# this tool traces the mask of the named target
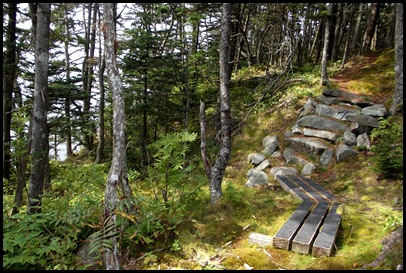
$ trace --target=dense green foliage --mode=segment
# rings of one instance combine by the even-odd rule
[[[390,119],[382,119],[380,120],[380,124],[379,128],[375,128],[371,133],[371,139],[373,143],[371,150],[374,154],[375,170],[381,173],[384,177],[395,178],[403,179],[403,137],[402,128],[401,124],[397,123]]]
[[[269,248],[272,258],[263,250],[247,243],[249,231],[273,235],[279,225],[285,221],[296,205],[294,200],[277,186],[264,189],[246,189],[247,154],[254,151],[264,136],[270,134],[280,135],[293,124],[305,100],[320,94],[320,58],[326,12],[326,3],[236,3],[232,5],[231,71],[230,94],[233,142],[230,161],[224,175],[223,198],[217,206],[210,206],[208,183],[201,161],[199,142],[199,100],[206,103],[208,160],[212,162],[219,148],[219,50],[221,3],[134,3],[118,5],[115,24],[117,32],[117,61],[123,84],[126,119],[126,150],[129,183],[135,196],[124,200],[118,191],[118,201],[114,211],[117,218],[117,233],[103,218],[104,193],[112,154],[113,121],[111,93],[102,74],[103,40],[101,4],[97,3],[52,3],[49,77],[48,124],[51,156],[49,169],[51,186],[42,197],[42,213],[27,215],[27,185],[22,185],[23,204],[18,213],[11,215],[18,179],[29,181],[31,163],[28,156],[29,123],[32,110],[35,69],[33,59],[33,29],[29,26],[35,18],[30,4],[18,3],[17,39],[7,40],[8,3],[3,3],[3,48],[15,42],[18,70],[7,98],[12,106],[6,113],[10,119],[11,140],[3,144],[10,156],[10,177],[3,180],[3,269],[103,269],[102,259],[103,249],[111,247],[109,238],[116,236],[123,269],[170,269],[174,268],[203,269],[244,269],[246,263],[257,269],[354,269],[375,259],[382,247],[381,238],[403,224],[403,138],[403,124],[401,119],[382,119],[380,127],[372,132],[371,151],[360,149],[359,161],[341,163],[331,168],[322,167],[315,174],[316,178],[347,204],[337,242],[337,256],[319,259]],[[368,24],[371,3],[334,3],[336,30],[334,45],[337,59],[327,65],[331,78],[345,66],[358,65],[347,77],[347,89],[387,104],[394,89],[394,3],[382,3],[376,39],[372,51],[380,63],[365,64],[361,62],[371,56],[361,56],[363,33]],[[66,144],[68,138],[75,153],[62,162],[58,161],[56,148]],[[101,138],[105,139],[103,164],[94,164],[95,147]],[[98,134],[99,111],[103,106],[105,133]],[[383,265],[383,269],[391,269],[399,263],[399,255],[394,251],[394,258]],[[100,84],[99,79],[104,79],[106,104],[101,104]],[[359,13],[359,35],[353,37]],[[3,62],[3,71],[16,64]],[[83,258],[93,258],[87,265]],[[272,159],[272,165],[278,164],[278,159]]]

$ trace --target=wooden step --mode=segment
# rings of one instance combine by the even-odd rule
[[[276,178],[284,190],[290,193],[297,199],[303,201],[284,224],[278,231],[273,238],[272,245],[277,248],[289,250],[299,253],[306,254],[310,254],[317,257],[324,256],[331,256],[332,254],[339,227],[341,220],[341,215],[337,213],[337,209],[340,204],[333,201],[337,198],[329,192],[319,185],[308,178],[300,176],[290,175],[282,176],[277,174]]]
[[[341,203],[334,203],[331,207],[328,213],[316,239],[314,242],[312,250],[312,255],[316,257],[327,256],[331,256],[334,249],[334,245],[337,237],[338,231],[341,221],[341,215],[337,213],[337,209]]]
[[[321,186],[310,179],[306,177],[300,176],[301,179],[305,182],[311,186],[316,190],[323,196],[331,202],[333,202],[336,198],[335,196]]]
[[[296,176],[286,176],[289,180],[293,182],[299,186],[317,202],[330,202],[330,200],[321,195],[315,188],[311,186],[307,183],[300,178],[302,177]]]
[[[289,180],[287,176],[275,175],[276,179],[284,190],[288,192],[295,198],[301,201],[308,200],[309,200],[310,195],[305,192],[301,187]]]
[[[324,218],[328,211],[329,205],[328,203],[318,203],[307,218],[295,237],[292,242],[292,251],[304,254],[310,254],[312,245],[318,233],[319,228],[321,225]]]
[[[310,212],[314,205],[313,201],[307,200],[302,202],[299,206],[292,214],[284,224],[278,231],[273,238],[273,246],[277,248],[289,250],[291,249],[292,240],[301,226],[304,221]]]

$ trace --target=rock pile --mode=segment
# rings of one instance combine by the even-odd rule
[[[379,117],[385,118],[390,114],[384,105],[371,102],[356,94],[336,89],[325,89],[319,97],[308,99],[299,113],[296,123],[291,129],[284,132],[284,148],[282,152],[276,135],[269,135],[262,139],[262,151],[248,154],[248,162],[254,166],[247,173],[248,180],[245,185],[251,187],[267,185],[269,180],[266,168],[271,167],[269,173],[273,175],[295,175],[299,173],[304,176],[310,175],[313,171],[322,166],[326,167],[335,163],[358,155],[360,149],[370,149],[370,133],[373,128],[379,127]],[[285,162],[284,166],[272,166],[271,158],[282,158]]]

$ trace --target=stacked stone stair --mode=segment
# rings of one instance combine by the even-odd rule
[[[284,133],[284,150],[282,151],[277,136],[266,136],[262,141],[263,150],[259,153],[250,153],[247,160],[255,166],[247,172],[248,180],[245,186],[252,187],[268,184],[269,178],[266,169],[270,168],[269,172],[281,186],[283,189],[302,202],[285,223],[274,236],[271,243],[274,247],[288,250],[304,254],[310,254],[317,257],[332,255],[341,220],[341,216],[337,210],[340,205],[334,195],[307,177],[316,169],[322,167],[328,167],[335,163],[358,155],[360,149],[370,149],[369,134],[373,128],[379,127],[379,117],[388,117],[388,112],[384,105],[372,103],[358,95],[335,89],[326,89],[316,99],[309,98],[298,114],[298,118],[295,125]],[[273,158],[283,159],[286,163],[281,166],[272,166]]]

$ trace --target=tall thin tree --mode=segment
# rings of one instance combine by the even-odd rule
[[[327,70],[328,51],[329,45],[329,39],[331,28],[331,21],[332,9],[333,5],[331,3],[326,5],[328,5],[328,13],[326,17],[326,22],[324,40],[324,44],[322,57],[321,66],[321,74],[320,85],[324,85],[329,86],[329,80]]]
[[[31,172],[28,196],[28,213],[30,214],[41,211],[41,202],[44,184],[48,148],[47,110],[48,90],[48,75],[49,53],[49,37],[50,27],[51,7],[51,3],[38,3],[37,10],[37,21],[35,43],[35,87],[33,103],[33,118],[31,154]]]
[[[229,53],[231,30],[231,3],[224,3],[222,8],[221,27],[220,56],[220,111],[221,133],[221,138],[220,149],[215,162],[211,169],[210,186],[211,203],[214,205],[222,198],[222,183],[224,171],[230,158],[231,144],[231,113],[229,93],[229,85],[230,77],[229,68],[230,57]]]
[[[395,115],[398,112],[403,111],[403,3],[396,3],[396,15],[395,38],[395,90],[391,107],[391,115]]]
[[[131,189],[128,184],[126,154],[126,140],[125,133],[126,129],[125,116],[125,109],[124,94],[122,86],[122,81],[118,69],[116,58],[116,47],[115,49],[116,40],[114,28],[114,11],[115,7],[114,3],[104,3],[104,17],[102,29],[104,36],[104,43],[106,67],[109,87],[112,94],[113,118],[113,155],[110,169],[107,180],[106,187],[104,205],[104,220],[105,226],[115,225],[113,229],[116,232],[116,216],[114,211],[117,201],[117,187],[121,186],[124,193],[124,198],[132,197]],[[105,263],[107,269],[119,269],[119,252],[116,239],[114,236],[110,238],[113,248],[105,248]]]
[[[3,178],[10,180],[11,160],[10,152],[11,136],[12,106],[12,98],[17,69],[16,60],[16,53],[17,49],[16,44],[16,25],[17,3],[8,3],[8,22],[6,32],[6,50],[4,55],[5,59],[4,58],[3,85]]]

